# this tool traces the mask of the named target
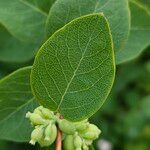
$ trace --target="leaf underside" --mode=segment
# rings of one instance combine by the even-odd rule
[[[114,63],[114,56],[111,36],[108,24],[104,16],[100,14],[92,14],[90,15],[84,16],[76,19],[72,21],[51,36],[46,43],[42,46],[37,55],[31,73],[31,86],[34,94],[37,100],[44,106],[49,108],[54,111],[58,112],[65,118],[72,121],[76,121],[84,119],[89,117],[95,113],[100,107],[102,105],[111,89],[113,83],[115,70]]]

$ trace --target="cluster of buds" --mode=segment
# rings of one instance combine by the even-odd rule
[[[93,124],[91,124],[86,120],[79,122],[75,122],[75,123],[67,121],[68,120],[62,119],[64,120],[59,120],[59,122],[58,122],[60,130],[65,134],[64,143],[63,141],[64,150],[88,150],[90,145],[94,142],[93,141],[99,137],[99,134],[102,132]]]
[[[101,132],[94,124],[90,124],[87,119],[80,122],[70,122],[65,119],[61,119],[60,116],[56,115],[51,111],[48,109],[41,106],[37,108],[36,108],[33,113],[29,112],[26,115],[26,117],[30,119],[31,123],[34,128],[34,129],[31,134],[31,139],[30,143],[34,146],[36,142],[40,144],[42,146],[40,147],[50,146],[56,139],[57,134],[57,130],[56,123],[61,131],[62,131],[63,135],[63,146],[64,150],[88,150],[90,145],[92,144],[94,140],[98,138],[98,137]]]
[[[53,112],[52,112],[48,109],[41,106],[37,108],[36,108],[33,113],[29,112],[26,114],[26,118],[29,118],[33,127],[36,128],[32,131],[31,136],[31,140],[30,142],[33,146],[37,142],[42,146],[40,147],[49,146],[56,140],[57,133],[57,129],[55,124],[56,122],[56,118]]]

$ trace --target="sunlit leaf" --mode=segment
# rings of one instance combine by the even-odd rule
[[[33,92],[37,99],[42,105],[51,109],[51,110],[60,112],[63,116],[69,120],[74,121],[81,120],[89,117],[97,111],[104,102],[108,95],[111,89],[113,83],[115,70],[114,63],[114,56],[111,36],[107,20],[105,18],[102,14],[95,14],[91,15],[84,16],[74,20],[62,28],[51,36],[48,40],[41,48],[39,52],[36,57],[31,75],[31,83]]]

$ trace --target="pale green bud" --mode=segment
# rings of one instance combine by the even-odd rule
[[[86,140],[84,141],[86,145],[91,145],[93,142],[93,140]]]
[[[65,133],[68,134],[74,134],[76,130],[75,124],[68,121],[64,119],[62,120],[61,120],[58,122],[60,130]]]
[[[35,109],[34,112],[35,114],[39,114],[42,118],[43,116],[43,115],[40,109],[39,108],[39,107]]]
[[[46,108],[43,108],[42,111],[43,116],[47,119],[54,119],[55,117],[53,112]]]
[[[75,123],[75,124],[77,131],[82,132],[87,129],[89,123],[87,122],[77,122],[79,123]]]
[[[83,143],[83,142],[80,136],[76,135],[74,137],[74,146],[77,148],[81,148]]]
[[[83,148],[80,147],[76,148],[76,150],[83,150],[81,149]]]
[[[51,124],[48,125],[45,129],[44,135],[42,139],[38,141],[42,148],[43,147],[47,147],[51,145],[56,139],[57,135],[57,130],[56,125],[51,123]]]
[[[44,132],[43,127],[38,127],[32,131],[31,135],[31,139],[30,143],[33,145],[35,145],[35,143],[42,139],[43,135],[43,130]]]
[[[50,138],[52,131],[52,123],[51,123],[46,127],[45,132],[45,140],[48,140],[46,141],[50,140]]]
[[[97,137],[98,139],[98,137],[101,132],[98,128],[98,127],[93,124],[89,124],[88,128],[84,131],[85,132],[81,134],[83,138],[91,140],[95,140]]]
[[[88,146],[84,143],[83,146],[83,150],[89,150]]]
[[[57,134],[57,129],[55,124],[50,123],[46,128],[45,131],[45,140],[50,141],[53,143],[55,141]]]
[[[57,136],[57,129],[55,124],[51,123],[46,127],[45,132],[45,136],[44,140],[47,141],[48,141],[52,144],[55,140]]]
[[[41,125],[46,123],[46,121],[38,114],[28,112],[26,115],[27,119],[28,117],[32,123],[32,124],[36,126],[37,125]]]
[[[74,136],[72,135],[67,135],[64,140],[63,145],[63,149],[66,150],[75,150],[74,143]]]
[[[47,147],[51,145],[52,144],[51,141],[46,141],[48,140],[41,139],[39,142],[40,146],[43,147]]]

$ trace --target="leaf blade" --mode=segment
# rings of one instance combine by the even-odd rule
[[[33,96],[31,90],[29,82],[30,78],[31,67],[26,67],[21,69],[20,69],[9,75],[1,80],[0,81],[0,104],[1,102],[0,109],[0,127],[1,125],[0,132],[0,139],[2,139],[21,142],[28,141],[30,137],[31,127],[31,126],[28,121],[25,117],[26,112],[30,110],[33,110],[37,105]]]
[[[142,52],[144,50],[150,45],[150,22],[149,24],[150,16],[150,12],[145,8],[141,5],[134,1],[130,1],[131,17],[131,28],[129,38],[123,50],[116,53],[116,64],[119,64],[124,63],[133,59],[137,58]]]
[[[76,18],[81,16],[94,13],[98,13],[102,12],[107,17],[109,22],[110,22],[110,28],[112,33],[115,50],[115,51],[119,51],[124,46],[129,34],[130,24],[130,17],[128,5],[128,1],[126,0],[120,0],[118,3],[118,0],[108,0],[104,1],[100,0],[90,0],[86,1],[82,0],[67,0],[69,1],[61,0],[57,0],[51,9],[47,20],[46,28],[48,37],[50,36],[57,30],[63,26],[67,23]]]
[[[93,14],[78,18],[72,21],[54,34],[41,48],[36,57],[31,74],[31,86],[34,94],[38,101],[44,106],[49,108],[54,111],[58,111],[62,114],[64,118],[74,121],[80,120],[90,116],[99,109],[102,104],[106,98],[111,88],[114,78],[115,69],[113,52],[111,36],[107,21],[103,15],[97,14]],[[105,82],[101,86],[104,88],[100,99],[96,100],[96,104],[91,103],[95,106],[87,110],[79,108],[80,112],[76,111],[74,112],[78,114],[73,114],[71,109],[63,110],[69,107],[74,107],[72,108],[80,107],[81,104],[86,103],[86,100],[89,101],[88,96],[92,99],[92,97],[95,101],[95,98],[91,91],[87,91],[92,88],[101,81],[101,77],[102,78],[106,79],[107,86],[105,91]],[[99,87],[98,84],[95,90],[99,91]],[[93,74],[95,74],[95,78],[92,78]],[[82,91],[86,93],[82,93],[78,94],[78,92],[82,92]],[[102,77],[102,70],[104,74]],[[96,64],[95,59],[97,62]]]

